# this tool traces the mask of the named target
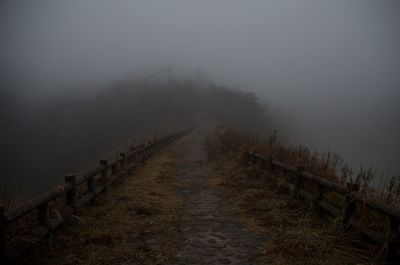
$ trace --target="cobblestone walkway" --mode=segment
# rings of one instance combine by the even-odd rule
[[[235,264],[239,265],[243,264],[252,265],[255,257],[259,255],[261,247],[265,240],[247,230],[235,220],[235,218],[228,213],[227,203],[220,191],[216,190],[208,184],[209,180],[213,178],[213,171],[208,160],[205,148],[205,137],[193,137],[197,139],[188,145],[188,151],[181,174],[182,180],[187,186],[183,189],[182,194],[185,199],[185,212],[182,230],[183,230],[184,240],[176,254],[176,264]]]

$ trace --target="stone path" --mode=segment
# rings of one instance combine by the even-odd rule
[[[182,181],[186,183],[186,187],[182,191],[182,195],[185,200],[185,211],[182,230],[184,239],[179,249],[175,255],[176,259],[175,264],[245,264],[249,265],[254,264],[253,259],[260,254],[261,247],[265,240],[247,230],[235,220],[235,218],[228,213],[227,203],[224,198],[222,193],[208,184],[209,180],[213,178],[213,171],[208,159],[205,147],[205,136],[197,135],[189,145],[187,154],[181,174]],[[201,132],[195,132],[195,134],[201,134]]]

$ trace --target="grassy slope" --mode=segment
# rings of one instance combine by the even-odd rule
[[[180,144],[184,144],[182,140],[166,148],[170,149],[151,158],[144,167],[128,174],[115,186],[110,187],[107,192],[98,198],[97,206],[80,210],[79,217],[82,221],[81,225],[66,226],[56,232],[56,247],[52,250],[41,248],[40,243],[33,248],[32,254],[17,262],[20,264],[58,264],[62,265],[73,264],[166,264],[179,236],[178,232],[181,200],[176,194],[179,184],[174,178],[175,174],[174,168],[179,159]]]
[[[245,166],[244,158],[222,146],[215,140],[210,140],[209,147],[219,177],[213,181],[214,185],[224,190],[233,206],[233,211],[249,229],[270,234],[273,239],[265,245],[265,254],[260,264],[285,264],[289,265],[312,264],[342,265],[347,264],[377,264],[372,261],[373,255],[366,244],[355,237],[346,236],[335,228],[333,220],[321,219],[309,210],[307,203],[292,199],[287,190],[277,188],[266,180],[265,173],[252,170]]]

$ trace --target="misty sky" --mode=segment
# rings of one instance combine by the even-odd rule
[[[305,1],[295,0],[291,1],[185,0],[136,1],[76,0],[62,1],[50,0],[23,1],[16,0],[0,2],[0,68],[5,76],[16,79],[23,87],[23,95],[30,97],[43,97],[54,94],[62,83],[64,89],[74,89],[64,84],[103,82],[115,80],[150,70],[159,70],[171,65],[176,76],[191,77],[198,66],[214,81],[242,89],[256,92],[262,100],[270,102],[276,122],[289,141],[303,143],[319,149],[336,151],[354,166],[364,163],[382,169],[392,169],[392,173],[400,173],[400,122],[400,28],[400,1],[347,1]]]

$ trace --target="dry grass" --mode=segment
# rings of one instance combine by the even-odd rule
[[[361,240],[356,236],[346,235],[336,229],[333,219],[322,219],[310,210],[307,203],[300,200],[293,200],[289,195],[287,190],[279,188],[266,180],[265,172],[252,169],[245,166],[243,156],[223,146],[215,139],[210,139],[209,144],[209,152],[215,162],[215,167],[219,177],[213,181],[214,185],[224,190],[234,207],[233,211],[248,228],[256,232],[267,233],[271,236],[271,240],[265,246],[264,256],[260,257],[259,264],[294,265],[306,264],[315,265],[320,264],[333,265],[374,264],[373,257],[375,249]]]
[[[172,148],[180,149],[176,146],[182,143],[176,143],[166,152],[156,155],[149,160],[143,168],[130,172],[119,181],[115,186],[109,187],[105,194],[99,195],[96,207],[84,208],[79,211],[79,217],[75,217],[72,221],[75,225],[68,224],[57,231],[54,236],[55,246],[52,250],[44,246],[42,242],[34,245],[30,254],[17,261],[18,264],[59,264],[63,265],[74,264],[167,264],[172,250],[179,237],[179,230],[180,215],[182,200],[175,194],[180,185],[174,177],[174,169],[179,160],[179,155]]]
[[[262,138],[254,134],[244,134],[232,129],[219,129],[218,134],[224,139],[229,142],[242,146],[291,165],[301,165],[305,167],[305,170],[321,177],[343,184],[347,182],[354,182],[360,184],[360,192],[367,196],[368,199],[378,200],[393,205],[398,205],[400,202],[400,175],[396,176],[388,176],[383,173],[376,172],[370,167],[361,167],[357,173],[344,162],[339,156],[332,152],[322,153],[318,153],[303,145],[286,146],[278,138],[276,133],[269,137]]]

